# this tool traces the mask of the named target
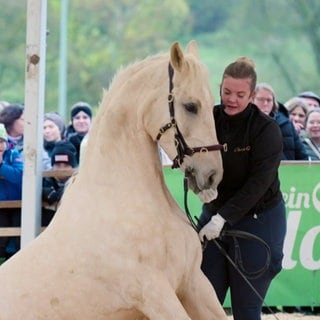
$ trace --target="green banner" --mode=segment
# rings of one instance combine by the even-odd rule
[[[265,301],[269,306],[320,306],[320,163],[292,162],[281,163],[279,171],[281,183],[281,188],[286,205],[287,215],[287,232],[284,249],[283,269],[272,283]],[[175,170],[165,167],[164,171],[166,182],[170,191],[182,209],[184,210],[183,176],[180,170]],[[188,206],[191,213],[196,216],[200,215],[202,205],[199,199],[192,192],[188,192]],[[230,299],[227,299],[225,306],[230,306]]]

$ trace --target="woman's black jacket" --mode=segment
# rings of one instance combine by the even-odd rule
[[[217,212],[232,225],[239,221],[244,215],[258,213],[274,206],[281,201],[282,197],[280,190],[280,182],[278,176],[278,168],[280,163],[282,151],[282,139],[281,132],[278,125],[275,120],[264,114],[253,104],[249,104],[247,108],[239,114],[232,116],[227,115],[224,111],[223,104],[213,107],[217,136],[220,144],[227,144],[228,150],[222,153],[224,171],[223,178],[218,187],[218,197],[210,203],[204,205],[214,214]]]

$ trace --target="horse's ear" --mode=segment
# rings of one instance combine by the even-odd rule
[[[170,53],[170,57],[171,63],[174,69],[178,71],[181,71],[185,60],[183,52],[178,42],[175,42],[171,47]]]
[[[186,51],[189,53],[198,58],[200,58],[197,44],[195,40],[192,40],[187,44]]]

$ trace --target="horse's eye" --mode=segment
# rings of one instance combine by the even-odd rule
[[[196,104],[194,103],[185,103],[184,106],[187,111],[191,113],[197,114],[198,109]]]

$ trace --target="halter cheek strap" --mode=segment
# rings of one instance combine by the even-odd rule
[[[197,147],[193,148],[189,147],[179,129],[176,121],[174,115],[174,103],[173,84],[173,80],[174,70],[169,62],[168,70],[169,78],[169,87],[168,102],[170,117],[170,121],[159,129],[159,132],[156,138],[158,142],[162,136],[168,129],[175,128],[175,144],[177,152],[177,156],[174,158],[172,168],[176,168],[180,167],[183,162],[186,155],[191,157],[194,153],[201,152],[218,151],[220,150],[227,151],[227,145],[225,144],[223,145],[219,144],[207,146]]]

